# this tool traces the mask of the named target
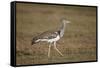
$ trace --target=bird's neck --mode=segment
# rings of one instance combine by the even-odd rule
[[[60,29],[60,37],[63,37],[66,25],[64,22],[63,23]]]

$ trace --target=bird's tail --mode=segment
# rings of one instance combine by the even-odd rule
[[[35,44],[36,43],[35,40],[37,39],[33,38],[31,41],[31,45]]]
[[[31,42],[31,45],[33,45],[39,42],[40,41],[36,41],[39,39],[33,38]]]
[[[36,43],[35,41],[32,41],[31,44],[32,45]]]

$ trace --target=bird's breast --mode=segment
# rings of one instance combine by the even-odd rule
[[[60,37],[58,34],[57,37],[50,39],[48,39],[48,42],[52,42],[57,41],[61,38]]]

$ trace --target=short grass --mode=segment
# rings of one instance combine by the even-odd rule
[[[96,60],[96,8],[94,7],[88,7],[70,6],[64,6],[48,5],[30,4],[17,3],[16,14],[16,33],[17,31],[16,42],[16,61],[17,65],[21,65],[36,64],[42,64],[55,63],[72,62],[88,61],[92,61]],[[51,54],[49,58],[48,58],[47,54],[48,50],[48,43],[46,42],[41,42],[32,46],[31,43],[32,38],[41,33],[48,30],[52,30],[58,28],[62,24],[60,20],[63,18],[65,18],[71,21],[71,23],[67,25],[65,32],[64,37],[60,39],[57,43],[57,47],[64,55],[63,57],[59,55],[57,51],[55,49],[54,51],[53,45],[51,49]]]

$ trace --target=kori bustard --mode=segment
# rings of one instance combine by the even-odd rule
[[[52,45],[50,44],[53,44],[55,50],[62,56],[64,55],[58,50],[58,48],[56,46],[56,42],[61,38],[63,37],[65,29],[67,23],[70,23],[70,21],[63,19],[62,20],[62,24],[58,30],[54,31],[47,31],[40,34],[32,39],[32,41],[31,45],[33,45],[39,42],[44,41],[48,42],[49,43],[48,56],[49,58],[50,56],[50,49]]]

